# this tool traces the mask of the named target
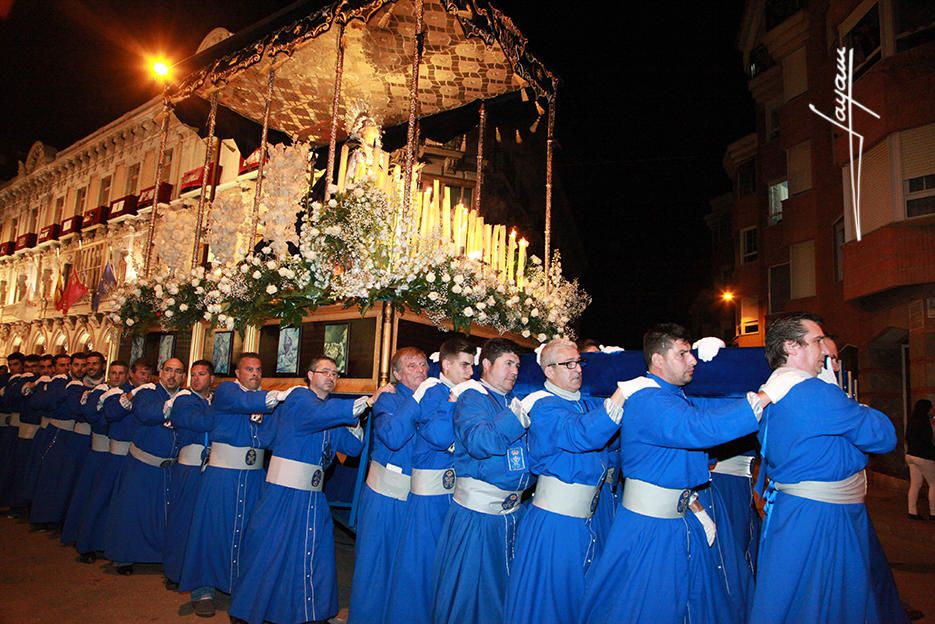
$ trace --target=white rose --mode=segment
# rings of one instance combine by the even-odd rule
[[[166,310],[164,314],[168,318],[172,317],[174,315],[174,311],[170,310]]]
[[[483,310],[486,308],[486,304],[482,301],[476,303],[476,306],[478,310]]]
[[[167,306],[171,306],[175,305],[176,302],[174,298],[168,298],[165,303]]]
[[[434,291],[432,291],[428,293],[428,299],[432,301],[436,301],[439,297],[438,293]]]
[[[457,284],[462,284],[464,280],[464,277],[460,274],[456,274],[453,279],[456,285]]]
[[[474,315],[474,313],[473,309],[469,306],[464,308],[463,313],[465,316],[470,317]]]
[[[334,208],[337,206],[337,202],[333,197],[331,200],[330,198],[328,204],[330,208]]]
[[[538,308],[533,308],[530,313],[530,317],[531,316],[535,318],[538,317],[540,313],[539,312]]]
[[[266,289],[266,292],[271,295],[277,293],[278,289],[275,285],[271,284],[269,284]]]
[[[179,305],[179,310],[180,312],[184,312],[188,310],[189,308],[189,306],[187,304],[183,303]]]
[[[492,306],[496,305],[496,301],[492,296],[487,299],[487,305]]]
[[[211,313],[206,311],[203,315],[204,320],[210,321],[211,319]]]
[[[241,265],[240,269],[241,273],[245,274],[250,270],[250,266],[246,263]]]
[[[272,248],[269,246],[264,246],[261,251],[262,251],[263,254],[269,254],[272,252]]]
[[[433,283],[436,281],[436,277],[434,273],[430,272],[426,274],[425,278],[428,283]]]
[[[273,260],[269,260],[266,265],[268,270],[275,270],[277,267],[277,262]]]
[[[179,291],[177,287],[173,285],[174,286],[169,286],[167,289],[168,293],[172,295],[177,295]]]
[[[525,316],[521,318],[521,323],[524,325],[528,324],[529,320],[527,316],[526,318]]]
[[[484,312],[479,312],[477,317],[478,321],[482,322],[486,320],[488,315]]]
[[[537,340],[539,340],[541,342],[545,342],[547,339],[547,335],[544,333],[540,333],[539,335],[538,333]]]
[[[460,294],[462,291],[462,287],[456,284],[451,288],[452,292],[456,294]]]
[[[466,285],[463,288],[463,293],[466,295],[468,295],[472,293],[472,290],[470,286]]]
[[[204,288],[200,286],[199,286],[195,288],[195,294],[200,295],[204,293]]]
[[[253,278],[256,279],[260,279],[262,275],[262,273],[258,270],[256,270],[252,275]]]
[[[443,283],[448,283],[451,279],[450,275],[448,273],[444,273],[443,275],[442,273],[441,279]]]
[[[523,331],[522,329],[521,335],[526,338],[528,338],[529,337],[531,333],[528,329],[524,329]]]
[[[131,326],[135,323],[134,319],[130,318],[126,318],[125,322],[127,326]]]

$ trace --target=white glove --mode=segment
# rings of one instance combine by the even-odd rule
[[[725,342],[719,338],[713,337],[706,337],[700,339],[693,343],[692,348],[698,350],[698,358],[705,362],[709,362],[714,359],[721,348],[726,348]]]
[[[641,390],[648,388],[660,388],[657,382],[644,376],[628,380],[616,383],[622,393],[625,401],[632,395]]]
[[[278,403],[282,400],[282,395],[281,391],[275,390],[269,390],[266,395],[265,404],[268,409],[272,409]]]
[[[760,389],[763,392],[769,397],[772,403],[777,403],[796,385],[811,377],[805,372],[797,369],[783,367],[775,370],[767,381]]]
[[[133,405],[132,400],[132,395],[122,394],[119,399],[120,405],[126,410],[132,410]]]
[[[536,356],[536,360],[537,364],[541,365],[541,353],[544,348],[546,345],[546,343],[541,343],[535,350]]]
[[[427,358],[431,361],[437,363],[440,361],[440,352],[435,351]]]
[[[451,393],[457,398],[464,392],[469,389],[475,390],[483,394],[488,394],[484,386],[477,381],[472,379],[470,379],[455,386],[451,389]]]
[[[602,353],[608,354],[622,352],[626,349],[616,346],[608,346],[600,345],[599,348]]]
[[[716,525],[709,515],[706,510],[702,507],[700,511],[692,508],[692,513],[694,513],[696,518],[701,524],[704,530],[709,548],[712,547],[716,537]]]
[[[514,397],[510,403],[509,408],[516,416],[524,428],[528,428],[530,426],[531,422],[529,415],[523,407],[522,403],[518,398]]]

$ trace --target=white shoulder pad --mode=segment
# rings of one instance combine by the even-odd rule
[[[51,378],[53,379],[68,379],[69,375],[65,373],[61,373],[56,375]]]
[[[155,390],[156,386],[155,383],[147,383],[139,386],[135,388],[131,391],[131,395],[135,397],[138,392],[145,389],[148,390]]]
[[[51,377],[47,375],[43,375],[39,377],[39,378],[35,380],[36,384],[43,383],[47,383],[52,381],[52,377]]]
[[[122,395],[124,392],[122,388],[118,387],[114,387],[104,392],[99,398],[99,402],[102,403],[108,398],[112,396],[118,395]]]
[[[545,390],[540,390],[527,395],[521,402],[524,411],[528,413],[530,412],[537,401],[549,397],[554,397],[554,394]]]
[[[164,404],[163,409],[163,413],[167,415],[171,410],[174,404],[174,401],[181,396],[191,395],[193,393],[188,389],[181,389],[173,396],[168,399]]]
[[[413,395],[413,399],[418,403],[420,403],[426,392],[433,387],[441,382],[438,378],[430,377],[423,382],[422,382]]]
[[[358,425],[354,427],[347,426],[346,429],[360,441],[363,441],[364,431],[362,427]]]
[[[102,383],[90,389],[93,391],[100,390],[107,392],[106,391],[111,387],[106,384],[107,383]]]
[[[71,387],[74,385],[79,385],[83,387],[85,387],[83,382],[77,380],[73,380],[66,384],[66,388]]]
[[[458,397],[467,390],[474,390],[484,395],[488,394],[487,389],[478,381],[471,379],[455,386],[451,391]]]

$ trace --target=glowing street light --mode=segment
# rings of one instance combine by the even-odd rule
[[[730,303],[734,301],[736,295],[732,291],[726,290],[721,293],[721,300],[726,303]]]
[[[151,66],[151,70],[156,77],[161,81],[167,81],[170,71],[169,63],[164,58],[157,58],[152,61]]]

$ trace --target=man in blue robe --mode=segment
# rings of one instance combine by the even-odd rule
[[[24,480],[28,461],[39,425],[39,418],[33,418],[33,413],[29,406],[29,397],[23,393],[23,388],[28,384],[33,384],[41,375],[45,374],[43,364],[38,355],[32,354],[24,358],[24,373],[18,377],[11,378],[5,390],[5,396],[11,413],[10,420],[11,426],[16,428],[17,435],[9,465],[8,482],[10,517],[19,517],[26,514],[28,502],[19,495],[20,482]]]
[[[597,554],[598,540],[591,522],[607,473],[611,468],[606,447],[619,428],[627,392],[618,388],[610,398],[602,401],[581,397],[582,361],[574,341],[557,339],[548,343],[540,353],[540,365],[546,378],[544,389],[530,394],[521,403],[531,422],[528,433],[530,471],[537,477],[535,496],[518,532],[515,557],[511,568],[504,620],[513,623],[574,622],[580,614],[584,595],[585,573]]]
[[[170,358],[163,363],[157,384],[145,384],[135,389],[131,394],[132,409],[129,417],[135,419],[136,427],[125,463],[114,491],[106,525],[105,556],[113,562],[118,572],[125,575],[132,572],[132,563],[161,563],[168,509],[169,491],[169,467],[172,462],[175,443],[173,430],[165,424],[164,403],[176,394],[186,375],[186,366],[178,358]]]
[[[235,368],[236,381],[223,382],[216,387],[212,400],[211,411],[215,420],[209,435],[211,450],[207,467],[201,477],[179,583],[179,590],[191,592],[195,615],[211,618],[215,612],[214,598],[215,588],[228,594],[240,570],[242,541],[248,527],[250,517],[263,489],[265,481],[264,459],[266,447],[270,444],[272,431],[264,418],[286,395],[281,391],[262,391],[262,363],[258,353],[244,352],[239,356]]]
[[[9,507],[11,502],[13,464],[12,460],[18,436],[18,430],[19,414],[17,413],[15,422],[13,416],[14,403],[11,399],[13,392],[12,388],[17,384],[16,380],[23,376],[25,356],[19,352],[12,352],[7,357],[9,375],[0,391],[0,436],[0,507]]]
[[[337,577],[331,514],[323,489],[326,472],[338,453],[356,457],[362,450],[363,431],[357,418],[385,392],[394,390],[390,384],[381,388],[372,396],[353,399],[329,399],[338,377],[337,363],[326,355],[312,358],[307,373],[308,387],[294,389],[269,418],[273,433],[271,445],[274,451],[266,478],[267,485],[256,508],[243,543],[242,573],[236,581],[230,611],[232,623],[295,622],[324,623],[338,613]]]
[[[719,407],[692,404],[681,388],[692,380],[696,362],[686,330],[675,324],[660,324],[644,334],[643,352],[652,386],[635,392],[627,401],[625,417],[621,426],[621,466],[625,479],[622,503],[600,558],[588,571],[581,622],[608,623],[628,622],[679,623],[688,621],[742,622],[746,614],[731,611],[726,584],[712,552],[716,531],[713,521],[696,499],[695,489],[708,484],[708,458],[706,449],[756,431],[762,407],[769,402],[770,392],[748,393],[746,398],[722,403]]]
[[[398,413],[400,421],[413,430],[412,469],[409,497],[392,569],[385,619],[386,624],[430,624],[434,586],[434,565],[438,542],[449,508],[455,482],[453,463],[454,430],[453,425],[454,403],[449,400],[451,389],[473,377],[475,349],[465,338],[457,337],[444,341],[439,350],[440,376],[427,378],[403,404]]]
[[[72,354],[70,364],[70,379],[64,384],[48,384],[46,401],[51,402],[50,417],[50,435],[38,468],[30,518],[30,523],[57,526],[63,521],[66,508],[77,474],[77,463],[80,451],[79,444],[89,439],[74,432],[80,417],[80,398],[87,389],[84,381],[86,369],[86,358],[84,354]]]
[[[767,410],[759,436],[763,461],[761,469],[771,481],[766,494],[767,515],[763,525],[752,614],[754,622],[877,622],[906,621],[905,614],[893,609],[885,610],[875,589],[885,561],[865,506],[867,453],[889,453],[896,445],[895,429],[889,418],[879,411],[851,400],[841,389],[818,378],[828,349],[817,317],[801,312],[776,319],[766,331],[766,357],[774,371],[772,377],[793,377],[797,382],[785,397]]]
[[[108,515],[113,494],[136,430],[136,420],[129,416],[132,406],[131,399],[133,390],[149,383],[152,367],[144,360],[139,358],[130,365],[129,381],[105,391],[100,395],[97,405],[98,412],[103,415],[103,426],[107,431],[108,453],[102,459],[83,511],[76,542],[80,563],[90,563],[96,562],[96,552],[104,550]]]
[[[517,529],[522,513],[521,501],[525,490],[532,485],[533,478],[530,474],[526,430],[530,422],[512,392],[518,375],[520,363],[518,346],[507,340],[496,338],[485,342],[480,355],[482,371],[481,382],[470,380],[452,389],[457,398],[454,416],[455,444],[454,467],[457,476],[453,501],[439,539],[435,570],[435,591],[433,603],[433,621],[437,623],[449,622],[498,623],[504,621],[504,606]]]
[[[81,400],[82,419],[91,427],[88,455],[82,467],[71,498],[62,531],[61,541],[65,546],[77,543],[85,510],[92,497],[92,489],[98,473],[109,455],[108,424],[100,408],[101,397],[107,390],[127,385],[129,367],[125,361],[116,360],[109,365],[107,384],[100,384],[85,393]]]
[[[170,492],[165,541],[163,551],[163,565],[167,589],[177,589],[202,472],[202,467],[209,451],[208,434],[214,426],[214,418],[210,409],[212,390],[214,382],[214,364],[207,360],[198,360],[190,366],[189,388],[181,390],[165,404],[166,418],[175,433],[176,460],[170,468]]]
[[[411,417],[401,410],[427,376],[428,365],[425,353],[409,346],[396,351],[391,361],[391,376],[397,391],[383,394],[374,405],[372,424],[373,441],[371,461],[368,470],[367,482],[360,499],[357,534],[355,544],[355,563],[348,624],[363,624],[383,621],[391,577],[392,567],[409,495],[412,466],[411,459],[415,429]]]
[[[37,477],[41,463],[56,428],[50,426],[52,414],[56,407],[56,402],[69,380],[70,356],[63,354],[53,356],[42,356],[39,363],[44,373],[34,382],[25,384],[22,389],[23,394],[28,396],[28,411],[27,422],[39,423],[39,428],[36,432],[24,470],[17,486],[17,495],[28,503],[31,511]],[[33,528],[44,529],[44,526],[33,524]],[[51,386],[52,394],[48,393]]]

